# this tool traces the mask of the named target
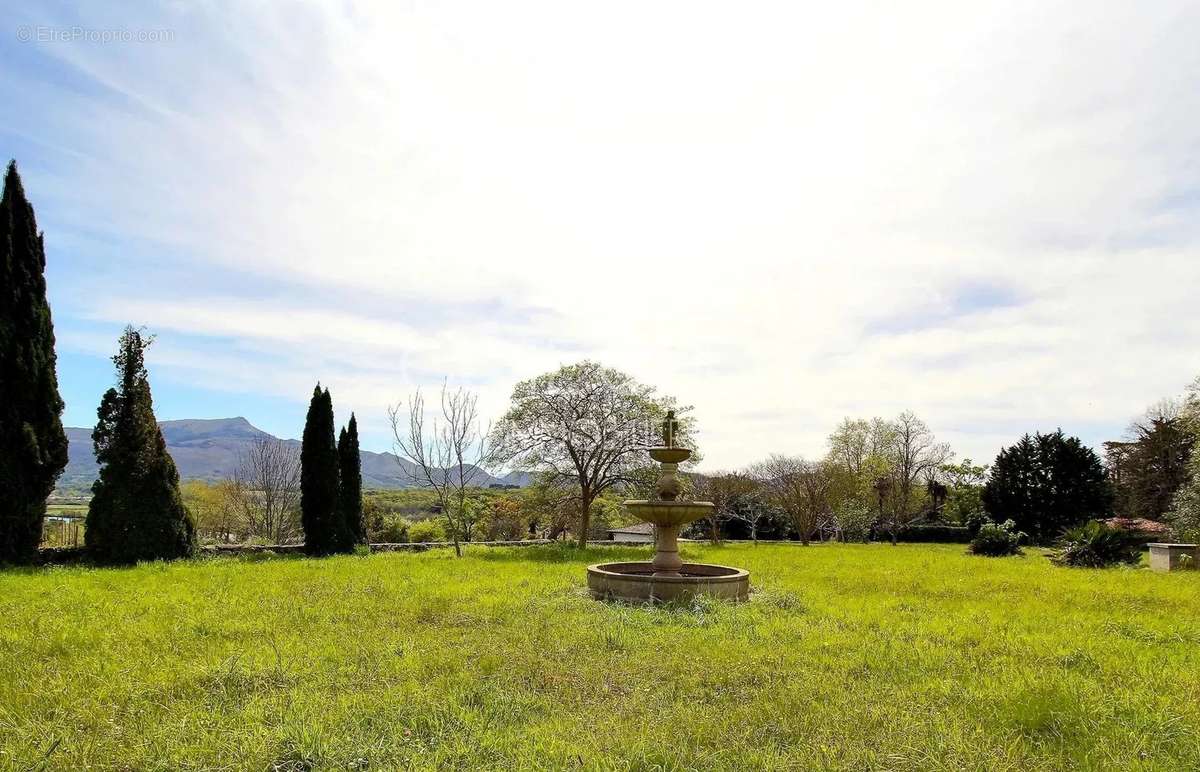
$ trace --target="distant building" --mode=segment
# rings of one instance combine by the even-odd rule
[[[654,542],[654,528],[653,524],[646,522],[607,530],[609,541],[639,542],[650,543]]]

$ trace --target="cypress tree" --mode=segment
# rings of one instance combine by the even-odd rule
[[[347,427],[341,430],[337,446],[340,467],[339,508],[343,516],[352,544],[364,544],[368,542],[363,520],[362,501],[362,483],[360,453],[356,418],[352,413]]]
[[[312,555],[325,555],[347,551],[350,537],[339,508],[339,462],[334,433],[334,422],[331,396],[328,389],[322,390],[319,383],[314,390],[306,418],[301,451],[301,512],[306,551]]]
[[[191,555],[195,546],[195,526],[180,496],[178,472],[155,418],[144,354],[153,339],[128,326],[119,340],[119,351],[113,358],[118,374],[118,386],[105,392],[98,410],[98,423],[92,435],[96,457],[101,466],[86,520],[85,543],[92,558],[98,562],[124,564],[145,560],[172,559]]]
[[[27,200],[14,162],[9,163],[0,200],[0,563],[28,563],[35,557],[41,538],[46,499],[67,462],[67,440],[60,420],[64,405],[58,391],[52,320],[46,295],[44,242],[38,230],[33,209]]]

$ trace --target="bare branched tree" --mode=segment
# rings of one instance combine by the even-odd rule
[[[249,535],[262,538],[277,544],[288,543],[300,537],[299,514],[300,486],[300,455],[297,445],[266,435],[257,437],[241,454],[239,464],[233,476],[231,496],[237,504]]]
[[[477,405],[477,395],[462,388],[451,390],[443,382],[440,398],[440,414],[427,421],[424,397],[419,388],[411,397],[406,411],[399,404],[388,409],[392,429],[396,456],[411,463],[411,467],[402,467],[415,484],[432,489],[435,493],[453,539],[456,555],[461,556],[461,540],[470,541],[473,522],[467,503],[470,489],[478,486],[488,478],[486,467],[490,465],[492,454],[489,438],[491,426],[481,426]]]
[[[916,513],[924,487],[919,480],[928,473],[933,473],[954,456],[948,444],[937,442],[932,432],[924,422],[911,412],[905,411],[892,423],[893,431],[890,453],[891,468],[889,493],[884,510],[885,524],[889,530],[893,545],[897,543],[899,531]]]
[[[824,523],[832,518],[831,493],[833,478],[825,464],[809,461],[797,456],[774,455],[754,466],[753,474],[761,483],[769,501],[788,515],[803,544],[808,545],[813,535]]]
[[[721,523],[735,516],[742,501],[757,489],[758,483],[747,474],[742,472],[718,472],[712,474],[696,475],[693,481],[693,492],[696,499],[714,503],[713,513],[709,518],[711,544],[717,545],[721,544]]]

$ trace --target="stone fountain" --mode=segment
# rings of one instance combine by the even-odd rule
[[[650,457],[661,464],[661,473],[657,482],[654,499],[625,501],[624,505],[634,516],[655,526],[655,554],[651,562],[627,562],[594,564],[588,567],[588,587],[594,597],[639,602],[670,601],[704,595],[733,600],[747,600],[749,592],[749,573],[742,569],[710,564],[684,563],[679,556],[678,535],[682,526],[697,519],[711,515],[714,507],[711,502],[680,500],[681,486],[677,472],[678,466],[691,456],[692,450],[675,445],[678,424],[673,411],[669,411],[663,425],[663,446],[648,448]]]

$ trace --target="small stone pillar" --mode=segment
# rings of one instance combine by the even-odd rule
[[[1200,545],[1185,543],[1149,543],[1148,547],[1150,552],[1150,569],[1157,572],[1168,572],[1180,570],[1186,567],[1196,569],[1200,560]],[[1190,565],[1186,565],[1189,561],[1183,560],[1184,556],[1190,556]]]

